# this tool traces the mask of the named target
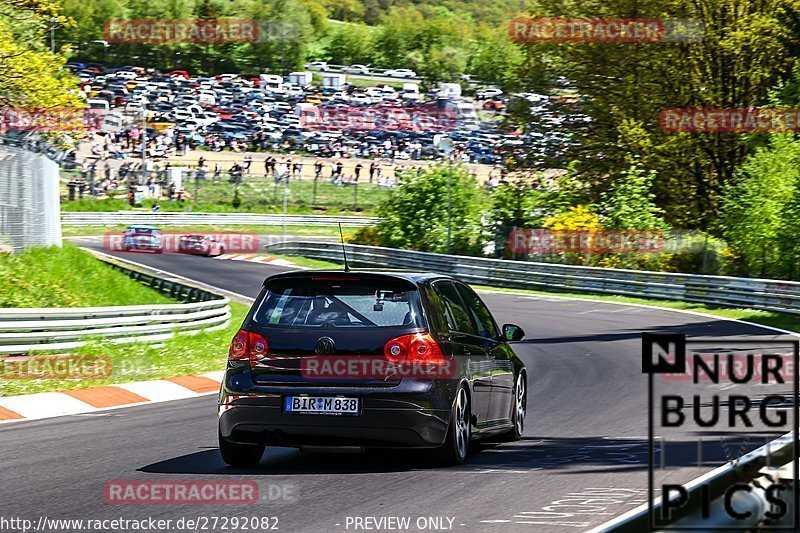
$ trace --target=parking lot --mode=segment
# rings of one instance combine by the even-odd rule
[[[444,134],[453,140],[457,162],[496,166],[507,165],[524,153],[541,157],[543,167],[550,167],[548,159],[559,156],[570,141],[569,128],[582,119],[573,102],[560,97],[526,93],[506,95],[500,89],[489,87],[476,90],[473,83],[447,83],[428,87],[423,83],[409,83],[410,76],[396,78],[395,83],[364,87],[366,78],[349,79],[350,74],[311,70],[293,73],[285,77],[273,75],[222,74],[214,77],[198,77],[182,70],[165,72],[137,67],[107,68],[103,65],[72,63],[67,66],[82,80],[89,107],[120,116],[121,126],[109,134],[91,136],[91,152],[95,157],[117,159],[142,157],[141,125],[146,121],[148,159],[159,160],[186,156],[195,149],[216,152],[275,152],[317,157],[384,159],[391,164],[438,159],[443,155],[434,142]],[[351,117],[380,109],[386,121],[353,120],[321,123],[317,117]],[[520,109],[531,118],[522,126],[508,122],[509,109]],[[417,121],[424,114],[448,120]],[[363,65],[341,68],[342,72],[357,72]],[[207,160],[223,158],[208,154]]]

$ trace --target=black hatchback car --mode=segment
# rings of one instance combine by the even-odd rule
[[[508,323],[499,328],[485,304],[470,287],[453,278],[429,273],[302,271],[270,276],[230,346],[227,367],[219,398],[219,445],[223,461],[232,466],[257,465],[267,445],[292,447],[427,448],[440,464],[461,464],[466,458],[470,441],[489,437],[516,440],[523,433],[527,396],[526,369],[508,342],[522,340],[522,328]]]

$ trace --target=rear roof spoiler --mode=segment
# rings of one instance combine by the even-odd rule
[[[356,281],[360,280],[369,281],[390,281],[404,285],[410,288],[416,289],[417,285],[413,280],[401,274],[387,273],[381,273],[358,271],[349,271],[351,272],[325,270],[326,271],[311,270],[313,271],[296,271],[277,274],[266,278],[263,283],[265,287],[273,282],[291,280],[303,280],[323,282],[328,281]]]

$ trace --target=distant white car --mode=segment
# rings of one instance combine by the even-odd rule
[[[311,70],[317,70],[326,71],[330,68],[327,63],[323,61],[314,61],[305,64],[305,68]]]
[[[358,74],[369,74],[370,70],[366,65],[360,64],[355,64],[353,65],[347,66],[343,68],[344,72]]]
[[[485,89],[477,92],[475,96],[479,99],[487,99],[502,95],[503,91],[499,89],[495,88],[488,88],[490,89]]]
[[[287,84],[285,87],[285,94],[289,96],[303,96],[304,92],[302,88],[298,86]]]
[[[387,70],[384,74],[389,77],[410,78],[414,78],[418,75],[415,72],[409,69],[393,69],[391,70]]]

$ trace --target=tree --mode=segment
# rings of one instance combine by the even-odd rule
[[[358,24],[349,24],[340,26],[331,34],[329,43],[326,48],[326,55],[329,61],[334,64],[346,64],[367,63],[371,62],[374,52],[374,48],[372,40],[372,29],[364,25]]]
[[[800,3],[796,0],[767,0],[746,3],[739,0],[653,0],[647,3],[636,0],[538,0],[530,12],[536,16],[607,18],[693,19],[703,27],[696,38],[673,42],[633,43],[531,43],[525,46],[528,63],[551,71],[547,77],[537,73],[534,79],[553,79],[562,74],[581,98],[583,108],[592,118],[591,127],[578,138],[580,142],[565,159],[574,160],[583,179],[593,184],[596,193],[614,187],[615,170],[626,165],[629,154],[637,155],[645,166],[658,172],[654,188],[666,219],[673,225],[691,228],[713,228],[719,215],[723,190],[732,183],[735,170],[751,150],[743,136],[731,133],[678,134],[662,131],[659,122],[660,111],[670,108],[741,108],[764,105],[770,87],[789,75],[799,48]],[[541,60],[556,57],[558,61]]]
[[[383,246],[442,253],[446,250],[448,212],[448,175],[450,171],[446,165],[437,165],[426,168],[420,175],[414,172],[403,174],[398,186],[378,209],[378,215],[384,218],[377,227],[379,243]],[[451,252],[456,254],[479,255],[482,248],[481,191],[464,166],[453,166],[451,184]]]
[[[760,149],[745,162],[737,173],[737,182],[726,190],[723,212],[723,232],[740,266],[737,273],[747,275],[784,277],[795,274],[794,262],[797,258],[797,224],[800,202],[800,142],[785,134],[775,134],[769,147]]]
[[[506,29],[499,30],[481,25],[468,53],[468,59],[466,71],[483,81],[504,85],[516,84],[517,71],[523,60],[523,53],[521,47],[509,39]]]
[[[651,190],[656,177],[656,172],[652,170],[647,172],[639,160],[634,160],[618,179],[614,179],[614,188],[606,194],[603,206],[604,215],[603,226],[609,229],[622,230],[647,230],[668,229],[662,217],[664,211],[655,205],[655,195]]]
[[[53,4],[36,0],[0,0],[0,4],[4,8],[0,12],[0,105],[11,107],[62,109],[78,109],[84,107],[77,93],[78,89],[77,80],[62,69],[65,59],[60,53],[52,54],[44,44],[46,31],[54,19],[64,24],[71,23],[68,19],[60,17]]]

